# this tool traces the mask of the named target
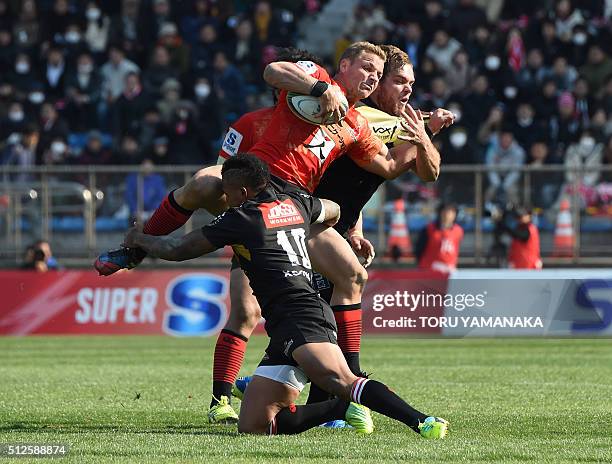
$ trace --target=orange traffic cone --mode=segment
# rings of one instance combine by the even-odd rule
[[[387,256],[397,260],[401,257],[412,257],[412,248],[411,241],[407,225],[404,200],[401,198],[394,201],[394,211],[392,216],[390,233],[388,238],[386,254]]]
[[[560,208],[557,219],[553,245],[553,256],[558,257],[573,257],[574,253],[574,245],[575,241],[574,232],[571,219],[570,205],[568,199],[561,200]]]

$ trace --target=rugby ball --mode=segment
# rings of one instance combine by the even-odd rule
[[[289,109],[299,118],[308,123],[316,125],[327,125],[337,123],[330,115],[316,116],[320,111],[320,97],[315,97],[308,95],[299,94],[292,92],[288,92],[286,98]],[[341,103],[346,112],[348,111],[349,105],[343,94]]]

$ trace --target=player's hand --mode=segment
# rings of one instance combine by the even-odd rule
[[[320,98],[321,110],[316,116],[321,117],[325,115],[331,115],[336,123],[342,120],[346,115],[345,108],[341,105],[344,95],[338,86],[330,84],[327,89]]]
[[[128,248],[133,248],[137,247],[137,239],[142,233],[142,224],[135,222],[132,227],[128,230],[121,246]]]
[[[356,255],[364,259],[363,266],[366,268],[371,264],[375,256],[375,251],[373,246],[371,242],[360,234],[354,234],[349,237],[349,241]]]
[[[400,121],[403,131],[407,135],[399,135],[398,138],[409,142],[415,145],[423,147],[429,138],[425,130],[424,121],[421,112],[417,112],[408,104],[407,104],[404,111],[401,112],[402,118]]]
[[[433,135],[437,134],[441,130],[453,124],[455,120],[454,114],[450,111],[442,108],[438,108],[430,114],[430,118],[428,124],[429,129],[430,129]]]

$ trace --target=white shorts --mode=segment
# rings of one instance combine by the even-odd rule
[[[274,366],[258,366],[253,375],[263,377],[287,385],[296,389],[300,392],[303,390],[308,382],[308,379],[306,375],[299,367],[287,365],[276,365]]]

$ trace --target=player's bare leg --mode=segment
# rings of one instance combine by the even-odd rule
[[[377,412],[404,423],[416,432],[427,438],[444,438],[447,432],[448,424],[445,420],[428,416],[413,408],[381,382],[355,376],[349,368],[339,347],[332,343],[307,343],[296,348],[293,352],[292,356],[309,379],[323,389],[341,399],[363,405]]]
[[[217,422],[217,417],[223,417],[222,422],[227,422],[227,416],[234,416],[231,411],[231,391],[242,364],[248,340],[261,317],[261,310],[257,301],[253,294],[247,277],[242,269],[238,267],[233,269],[230,274],[230,293],[231,309],[227,323],[219,335],[216,343],[213,362],[213,381],[211,405],[208,415],[210,422]],[[221,408],[217,407],[221,402],[225,403]],[[222,401],[224,396],[227,401]]]
[[[297,434],[331,420],[345,419],[357,427],[361,425],[360,420],[367,415],[366,408],[339,398],[309,405],[294,405],[304,384],[296,385],[295,381],[298,376],[286,374],[298,371],[305,380],[305,376],[300,369],[293,366],[265,366],[269,370],[265,377],[256,372],[245,391],[241,408],[238,430],[243,433],[260,434]],[[371,432],[373,427],[366,431]]]
[[[249,384],[245,392],[241,406],[240,418],[238,424],[238,431],[243,433],[260,434],[270,434],[270,424],[281,410],[290,406],[297,400],[300,392],[299,390],[282,383],[266,378],[255,375]]]
[[[227,202],[221,186],[221,165],[216,165],[201,169],[183,186],[174,191],[174,198],[179,205],[184,208],[192,211],[202,208],[214,215],[218,215],[227,209]]]
[[[330,302],[338,328],[338,344],[345,356],[351,371],[356,375],[362,374],[359,360],[360,344],[362,331],[361,302],[362,295],[367,278],[367,272],[361,264],[350,246],[337,231],[331,228],[323,228],[319,226],[313,226],[307,242],[308,252],[314,269],[326,277],[334,285],[332,297]]]

